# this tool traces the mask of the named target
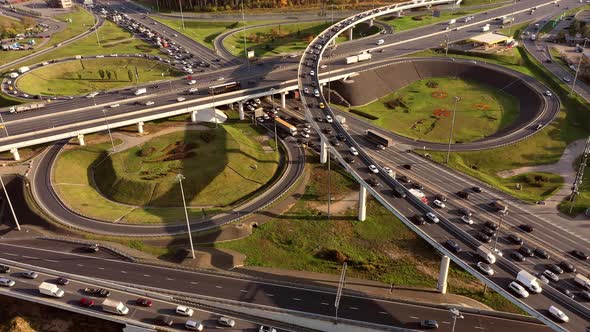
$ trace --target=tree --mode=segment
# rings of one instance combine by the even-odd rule
[[[22,20],[22,24],[23,24],[25,28],[31,28],[36,26],[37,25],[37,21],[34,19],[30,17],[23,17]]]
[[[108,78],[108,80],[111,80],[112,76],[112,74],[110,70],[108,70],[107,69],[106,74]]]
[[[105,75],[105,71],[103,69],[99,69],[98,74],[99,72],[99,76],[102,77],[100,78],[104,80]]]
[[[128,69],[128,77],[130,82],[134,81],[133,80],[133,73],[131,69]]]

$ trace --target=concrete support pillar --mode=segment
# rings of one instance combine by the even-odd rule
[[[353,27],[351,27],[348,31],[349,35],[348,40],[349,38],[349,41],[353,40]]]
[[[245,119],[244,108],[243,102],[238,102],[238,106],[239,118],[240,120],[244,120]]]
[[[374,24],[374,19],[370,19],[369,21],[369,25],[371,28]]]
[[[20,161],[21,157],[20,159],[20,153],[19,155],[18,149],[14,148],[15,149],[11,149],[10,151],[13,155],[15,161]]]
[[[191,121],[193,122],[197,122],[197,111],[193,111],[192,113],[191,111]]]
[[[367,193],[367,189],[362,185],[361,185],[359,193],[359,198],[358,217],[358,221],[362,221],[366,220],[366,207]]]
[[[327,162],[328,154],[328,147],[327,143],[324,138],[321,138],[320,147],[320,161],[323,165],[324,164]]]
[[[439,275],[437,286],[437,291],[442,294],[446,294],[447,288],[447,283],[448,273],[450,262],[450,260],[448,256],[442,256],[441,261]]]
[[[144,123],[145,122],[141,122],[141,121],[137,123],[137,127],[138,133],[143,134],[144,132],[144,127],[143,129]]]
[[[286,94],[287,96],[288,92],[282,92],[281,95],[281,106],[283,109],[286,108]]]
[[[84,136],[83,134],[79,134],[77,137],[79,142],[80,147],[81,146],[85,146]]]

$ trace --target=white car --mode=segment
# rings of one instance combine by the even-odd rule
[[[194,311],[194,310],[185,306],[181,305],[178,305],[176,309],[176,313],[180,315],[190,317],[193,315]]]
[[[388,167],[383,167],[384,171],[386,171],[387,174],[391,176],[393,176],[393,171]]]
[[[530,295],[529,294],[524,288],[524,287],[519,284],[515,281],[514,281],[509,284],[509,288],[521,297],[526,298]]]
[[[185,101],[187,99],[184,97],[180,96],[179,98],[178,96],[176,100],[179,102]]]
[[[319,67],[322,69],[328,68],[327,67],[327,65],[323,64]]]
[[[553,272],[549,270],[545,270],[543,273],[547,278],[555,282],[557,282],[559,281],[559,277]]]
[[[309,128],[302,128],[302,131],[309,134],[311,131],[311,129]]]
[[[226,317],[220,317],[217,321],[218,325],[226,327],[233,327],[235,326],[235,322],[233,319]]]
[[[11,287],[15,285],[15,281],[12,280],[7,278],[1,277],[0,278],[0,286],[7,287]]]
[[[464,215],[461,218],[461,220],[467,224],[471,225],[472,224],[475,222],[468,216]]]
[[[309,76],[314,76],[315,74],[315,73],[312,69],[309,74],[311,75]]]
[[[562,312],[561,310],[556,307],[552,306],[550,306],[548,310],[549,312],[549,313],[562,322],[567,322],[569,321],[569,317]]]
[[[487,264],[483,262],[478,262],[477,265],[478,269],[485,274],[490,276],[494,274],[494,270]]]
[[[545,96],[551,97],[552,95],[552,93],[551,92],[547,90],[547,91],[544,92]]]
[[[197,83],[196,80],[190,80],[189,82],[188,80],[188,85],[193,85]]]
[[[220,77],[216,80],[218,81],[222,81],[226,78],[223,77]]]
[[[426,215],[426,217],[434,223],[438,223],[439,221],[438,217],[433,213],[432,212],[428,212]]]
[[[355,156],[359,155],[358,154],[358,152],[356,148],[355,147],[351,147],[350,149],[350,153]]]
[[[376,166],[371,164],[371,165],[368,166],[369,170],[373,173],[375,174],[379,173],[379,171]]]
[[[567,77],[563,77],[563,81],[567,83],[569,83],[571,81],[570,78]]]
[[[116,108],[120,106],[120,104],[116,103],[117,104],[112,104],[108,107],[112,108]]]
[[[446,206],[443,202],[437,199],[436,198],[433,202],[433,206],[434,205],[439,208],[445,208]]]
[[[109,56],[114,57],[118,57],[118,54],[112,54]]]
[[[330,115],[326,115],[326,121],[329,123],[333,123],[333,120],[331,116]]]
[[[197,331],[202,331],[204,327],[202,323],[199,321],[187,320],[185,324],[185,328],[188,330]]]
[[[198,92],[198,88],[194,87],[192,89],[191,87],[188,91],[189,93],[193,93]]]
[[[277,332],[277,331],[274,327],[261,325],[259,329],[259,332]]]
[[[301,136],[305,138],[309,138],[310,136],[309,134],[305,132],[301,132],[300,135]]]
[[[156,104],[152,101],[149,101],[145,102],[146,107],[147,106],[150,106]]]

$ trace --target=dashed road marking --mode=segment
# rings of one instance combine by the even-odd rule
[[[216,288],[221,289],[222,287],[223,286],[216,285]]]
[[[272,297],[275,295],[273,294],[265,293],[266,296]]]
[[[127,272],[123,270],[121,270],[121,273],[126,274],[127,274]]]
[[[39,259],[37,257],[31,256],[27,256],[23,255],[22,257],[24,258],[33,259]]]
[[[18,254],[8,253],[4,253],[2,254],[13,256],[20,256]]]
[[[246,293],[249,291],[245,290],[240,290],[240,292]]]
[[[191,282],[193,281],[189,282],[194,285],[200,284],[197,282]]]
[[[442,321],[443,324],[450,324],[450,322],[446,321]]]
[[[414,316],[410,316],[410,318],[415,319],[419,319],[419,317]]]
[[[150,277],[150,275],[149,274],[145,274],[142,276],[146,277]]]
[[[358,308],[356,307],[349,307],[349,309],[354,310],[358,310]]]
[[[323,302],[322,301],[321,305],[325,305],[326,306],[331,305],[329,303]]]
[[[477,329],[482,329],[483,331],[484,327],[476,326],[475,326],[473,327]]]
[[[299,298],[293,298],[294,301],[301,301],[301,299]]]
[[[103,267],[98,267],[98,269],[102,270],[106,269]]]
[[[60,261],[49,259],[43,259],[44,261],[57,263]]]
[[[388,312],[380,311],[377,313],[384,315],[389,315],[389,313]]]
[[[77,264],[77,266],[81,267],[85,266],[82,264]]]
[[[171,281],[173,281],[175,279],[167,277],[166,280]]]

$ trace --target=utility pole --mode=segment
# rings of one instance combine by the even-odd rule
[[[569,213],[571,214],[573,210],[574,205],[576,196],[579,194],[579,185],[582,185],[584,172],[590,151],[590,136],[586,142],[586,143],[582,157],[578,166],[577,172],[572,186],[571,188],[572,190],[570,197],[570,206]]]
[[[249,72],[250,68],[250,63],[248,55],[247,45],[246,36],[246,30],[245,15],[244,4],[244,0],[241,1],[242,19],[243,28],[242,32],[244,44],[244,50],[247,61],[247,69]]]
[[[184,19],[183,15],[182,8],[181,0],[177,0],[179,1],[180,14],[181,16],[182,26],[183,30],[185,30],[185,26]]]
[[[571,89],[570,94],[570,96],[573,95],[578,75],[583,57],[583,51],[586,47],[586,42],[587,44],[588,38],[584,39],[582,54],[581,53],[580,57],[575,73],[574,78]]]
[[[449,139],[446,160],[447,165],[449,162],[451,146],[453,135],[454,128],[456,115],[457,107],[458,102],[460,101],[460,97],[456,96],[454,98],[455,101],[453,113]]]
[[[192,235],[190,227],[190,223],[188,215],[188,212],[185,199],[182,182],[182,180],[186,178],[182,175],[182,174],[178,173],[176,177],[179,182],[180,186],[181,193],[184,209],[187,226],[188,233],[191,250],[192,258],[195,259],[194,247],[193,244]]]
[[[6,188],[3,180],[1,176],[0,177],[0,182],[2,186],[6,198],[8,203],[11,210],[12,215],[17,227],[17,230],[21,231],[21,228],[17,218],[12,204],[10,199]]]
[[[273,118],[274,128],[275,147],[275,150],[278,154],[278,140],[276,124],[276,120],[277,119]],[[275,110],[274,99],[274,93],[275,89],[273,88],[270,89],[271,97],[271,103],[272,109],[273,115]]]
[[[339,281],[338,289],[336,295],[335,304],[334,302],[335,310],[335,322],[333,323],[337,324],[338,318],[338,311],[343,288],[345,284],[347,265],[346,261],[345,263],[344,261],[342,268],[341,275]]]
[[[330,158],[331,160],[330,154],[330,150],[328,147],[327,152],[327,156],[328,176],[328,196],[327,213],[328,221],[330,218],[331,198],[331,167]]]
[[[500,214],[500,222],[498,227],[498,231],[496,233],[493,249],[494,252],[496,252],[497,244],[500,232],[501,232],[502,228],[503,221],[504,219],[504,215],[502,214]]]
[[[111,141],[112,147],[112,153],[115,153],[116,151],[112,134],[110,128],[109,122],[108,122],[106,114],[106,110],[104,109],[102,110],[106,126],[107,126],[107,130]]]

